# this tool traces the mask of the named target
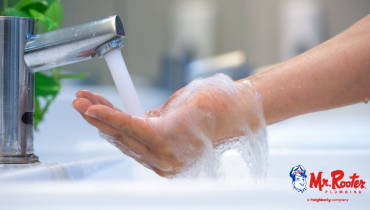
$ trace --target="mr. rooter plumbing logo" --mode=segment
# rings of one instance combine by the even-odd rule
[[[341,170],[336,170],[331,172],[331,178],[329,179],[323,178],[323,172],[314,173],[310,173],[310,179],[309,188],[315,188],[322,192],[324,189],[326,194],[361,194],[362,190],[366,189],[365,184],[367,183],[362,179],[360,179],[360,174],[359,176],[356,172],[349,176],[349,180],[345,178],[345,173]],[[290,176],[292,180],[293,189],[297,190],[299,192],[303,193],[307,188],[307,184],[306,177],[307,179],[306,170],[302,165],[298,165],[293,167],[290,172]]]

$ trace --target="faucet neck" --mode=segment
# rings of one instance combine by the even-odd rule
[[[113,40],[121,39],[125,36],[122,22],[118,16],[112,16],[110,17],[86,23],[41,34],[33,36],[29,39],[26,45],[24,59],[28,67],[34,72],[50,69],[61,66],[90,59],[95,56],[98,47]]]

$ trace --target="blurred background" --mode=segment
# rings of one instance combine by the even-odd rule
[[[230,75],[234,79],[242,78],[254,73],[266,66],[275,64],[295,56],[313,47],[343,31],[357,21],[369,14],[370,8],[370,0],[268,0],[159,0],[91,0],[87,1],[61,0],[64,7],[64,19],[61,27],[66,27],[109,16],[115,14],[120,16],[126,30],[126,37],[124,43],[123,54],[135,83],[149,84],[167,89],[172,92],[180,88],[195,78],[200,76],[205,77],[220,72]],[[115,85],[105,63],[100,59],[93,59],[88,62],[82,62],[67,66],[63,69],[75,72],[86,72],[90,75],[86,79],[77,81],[64,81],[68,83],[76,83],[90,85]]]
[[[297,55],[336,35],[367,15],[370,10],[370,0],[298,0],[226,0],[107,0],[103,1],[97,0],[82,1],[68,0],[63,0],[64,12],[63,28],[69,26],[116,14],[121,17],[126,31],[126,35],[122,51],[130,72],[136,83],[140,82],[158,86],[174,91],[183,86],[196,77],[212,75],[217,72],[223,72],[236,79],[250,75],[257,68],[281,62]],[[76,82],[94,85],[114,85],[113,81],[105,63],[99,59],[93,59],[88,62],[82,62],[64,67],[75,72],[89,72],[89,78]]]

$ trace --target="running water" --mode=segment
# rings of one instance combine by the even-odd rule
[[[144,118],[145,114],[143,110],[136,91],[128,71],[126,65],[119,48],[117,48],[107,53],[104,57],[107,63],[112,75],[114,81],[120,95],[122,101],[127,113],[131,115]]]
[[[251,176],[256,179],[264,179],[267,173],[268,149],[266,135],[266,127],[259,95],[251,83],[247,81],[241,84],[236,84],[229,76],[218,74],[205,79],[197,79],[186,86],[181,93],[174,98],[165,108],[159,110],[160,114],[153,116],[149,113],[147,117],[148,124],[153,127],[155,135],[162,136],[169,148],[174,151],[172,159],[180,162],[182,166],[180,171],[172,178],[218,178],[222,176],[220,169],[220,162],[225,152],[229,150],[235,150],[239,152],[245,162]],[[119,49],[115,49],[104,56],[110,69],[114,80],[128,114],[145,118],[141,105]],[[222,128],[225,138],[219,146],[214,147],[212,133],[220,132],[212,125],[216,122],[212,113],[225,111],[227,109],[228,119],[233,125],[227,123]],[[119,148],[125,153],[130,155],[138,160],[144,160],[148,163],[157,167],[152,160],[135,153],[118,139],[102,133],[101,136]],[[208,102],[197,106],[192,103],[198,99]],[[230,138],[229,132],[238,134],[234,138]],[[226,108],[219,110],[214,106]]]

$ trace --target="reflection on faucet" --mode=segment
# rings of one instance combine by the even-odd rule
[[[34,72],[53,68],[89,59],[98,54],[100,57],[111,50],[122,47],[122,39],[125,34],[121,20],[118,16],[114,16],[86,23],[71,27],[48,32],[43,34],[34,35],[35,25],[35,20],[30,18],[12,17],[4,17],[0,16],[0,74],[1,78],[0,83],[0,108],[0,164],[26,164],[38,162],[38,157],[34,155],[33,140],[34,84]]]
[[[90,59],[96,55],[98,47],[113,40],[122,39],[125,35],[124,29],[121,20],[117,15],[99,20],[93,21],[75,26],[52,31],[42,34],[32,36],[28,42],[26,42],[24,60],[28,67],[34,72],[45,70],[89,59]]]

